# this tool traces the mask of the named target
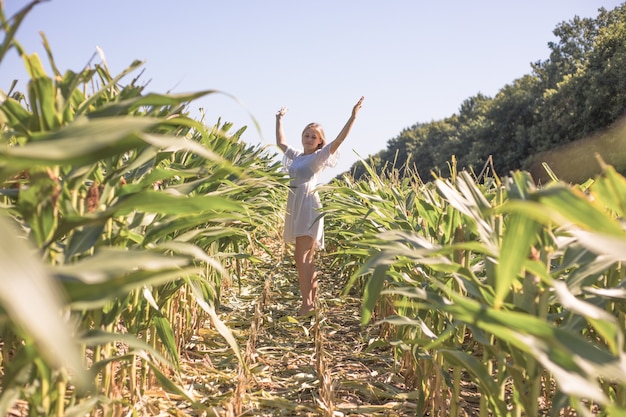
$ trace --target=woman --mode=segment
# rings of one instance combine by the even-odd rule
[[[290,176],[290,190],[288,198],[284,230],[284,239],[286,243],[295,242],[295,249],[294,253],[302,299],[299,315],[306,316],[314,312],[314,304],[317,288],[317,275],[314,263],[314,253],[317,248],[323,249],[324,245],[323,226],[323,218],[319,218],[321,206],[320,198],[315,189],[319,175],[325,167],[334,167],[338,158],[338,148],[348,136],[364,98],[362,96],[353,108],[351,116],[335,140],[327,145],[323,130],[320,125],[313,123],[307,124],[302,133],[302,151],[296,150],[287,145],[283,132],[282,119],[287,110],[284,106],[276,114],[276,145],[284,152],[283,163]]]

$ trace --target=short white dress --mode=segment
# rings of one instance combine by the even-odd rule
[[[310,236],[316,239],[316,247],[320,249],[324,248],[323,218],[320,217],[321,202],[318,194],[315,190],[319,174],[327,167],[335,167],[339,156],[338,151],[331,155],[330,143],[324,147],[311,154],[306,155],[295,149],[288,147],[283,156],[283,165],[290,175],[290,190],[287,203],[283,236],[286,243],[294,242],[297,236]]]

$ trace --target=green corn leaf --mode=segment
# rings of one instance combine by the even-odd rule
[[[133,211],[159,213],[173,215],[185,215],[206,212],[237,212],[244,209],[240,203],[224,197],[209,195],[199,195],[190,197],[171,194],[169,192],[148,191],[140,193],[137,193],[122,197],[108,212],[113,210],[118,215],[122,215],[127,214]]]
[[[152,285],[156,286],[176,281],[190,274],[197,274],[202,272],[203,268],[187,267],[187,268],[151,271],[145,271],[131,272],[125,275],[118,276],[105,282],[101,282],[92,284],[86,284],[80,281],[72,280],[70,276],[66,275],[58,275],[57,277],[61,282],[70,300],[70,305],[74,310],[89,309],[100,309],[117,299],[125,297],[133,290],[140,288],[144,285]]]
[[[225,161],[219,156],[206,147],[196,142],[183,138],[176,138],[169,136],[162,136],[151,134],[145,134],[141,136],[144,141],[158,148],[163,149],[169,152],[177,152],[183,150],[191,152],[208,160],[223,162]],[[232,166],[231,172],[238,172],[239,170]]]
[[[80,103],[76,110],[76,116],[84,115],[91,110],[95,114],[98,110],[94,110],[91,106],[95,106],[98,101],[103,101],[106,103],[97,107],[106,107],[109,102],[108,97],[111,90],[117,90],[117,84],[122,78],[142,65],[143,65],[143,62],[139,60],[134,60],[129,67],[128,67],[115,77],[111,77],[107,70],[100,65],[96,66],[95,72],[91,72],[91,76],[97,73],[102,77],[102,86],[99,90],[92,94],[85,100]],[[120,96],[118,94],[117,99],[119,100]],[[138,94],[140,90],[136,93]]]
[[[15,45],[20,53],[23,53],[22,48],[16,43],[14,38],[17,31],[24,19],[28,14],[41,0],[34,0],[29,3],[11,18],[12,25],[9,26],[6,22],[3,7],[0,7],[0,15],[5,35],[0,46],[0,62],[2,61],[5,55],[11,46]]]
[[[154,251],[126,250],[107,248],[101,248],[94,255],[74,263],[52,267],[51,271],[62,284],[69,297],[72,307],[77,309],[84,308],[90,309],[100,308],[118,297],[124,297],[131,291],[146,285],[159,285],[180,279],[190,273],[198,273],[199,269],[194,267],[187,267],[191,260],[185,257],[177,256],[167,256],[160,252]]]
[[[64,417],[83,417],[87,415],[97,408],[99,403],[105,403],[109,400],[104,396],[95,395],[76,404],[67,407],[64,411]]]
[[[77,336],[78,341],[86,346],[94,347],[95,346],[103,346],[108,344],[112,344],[120,342],[128,346],[133,352],[126,355],[115,356],[111,356],[94,363],[91,370],[96,373],[102,370],[108,364],[120,360],[129,359],[127,360],[135,359],[137,352],[147,352],[153,359],[167,367],[171,367],[171,363],[157,350],[149,344],[138,338],[138,335],[127,333],[116,333],[108,332],[97,329],[89,329]]]
[[[601,255],[615,262],[626,261],[626,234],[619,236],[609,235],[601,233],[597,233],[588,231],[574,230],[569,233],[577,238],[577,242],[583,247],[596,254]]]
[[[39,357],[36,347],[31,343],[25,343],[23,349],[19,349],[11,358],[11,361],[7,361],[6,365],[3,370],[3,385],[10,387],[15,386],[22,387],[28,384],[29,377],[34,361]],[[4,409],[8,406],[10,406],[10,399],[4,399],[5,395],[11,397],[16,393],[12,392],[5,392],[4,389],[0,399],[0,409]],[[3,414],[7,417],[8,413]]]
[[[564,282],[556,280],[553,284],[555,291],[564,308],[570,312],[586,318],[592,325],[603,339],[613,355],[617,356],[623,351],[624,343],[624,335],[620,329],[619,324],[615,316],[603,309],[575,297],[569,290]]]
[[[53,71],[55,77],[60,77],[61,73],[57,67],[47,38],[45,34],[43,32],[39,32],[42,39],[42,43],[47,55],[48,61]]]
[[[80,227],[74,230],[65,251],[65,257],[69,260],[75,255],[81,254],[95,247],[95,246],[101,239],[104,229],[104,224],[100,224],[98,225]]]
[[[152,321],[158,333],[160,340],[172,363],[175,365],[176,369],[180,369],[179,354],[175,339],[174,333],[169,321],[161,314],[157,312],[152,318]]]
[[[206,90],[188,94],[162,94],[152,93],[142,96],[135,97],[118,102],[111,103],[95,111],[89,113],[89,118],[111,117],[129,114],[140,107],[152,107],[175,106],[192,101],[207,95],[217,93],[226,94],[216,90]],[[131,70],[133,70],[142,63],[136,61]],[[96,93],[93,97],[97,97]]]
[[[195,300],[200,306],[209,316],[215,328],[227,342],[235,354],[238,359],[239,363],[246,367],[245,361],[244,361],[238,344],[232,332],[218,316],[213,305],[213,300],[207,300],[202,289],[202,285],[206,285],[195,279],[190,279],[189,282]]]
[[[95,254],[74,263],[51,267],[54,274],[69,280],[78,281],[88,284],[101,284],[124,275],[131,271],[139,270],[156,271],[183,267],[188,264],[188,258],[180,256],[164,256],[162,252],[142,250],[129,250],[111,247],[102,247]]]
[[[465,178],[465,175],[460,175],[459,179],[463,178],[463,181],[458,181],[459,190],[455,189],[452,185],[445,181],[440,180],[436,180],[437,187],[444,196],[449,204],[465,216],[466,221],[471,221],[474,225],[483,242],[493,248],[497,247],[497,241],[498,237],[494,228],[493,220],[489,213],[490,211],[490,206],[487,200],[481,195],[479,191],[470,179]]]
[[[591,187],[591,194],[604,205],[615,212],[619,216],[626,219],[626,180],[623,176],[619,175],[613,166],[605,166],[602,174],[595,181]]]
[[[196,245],[180,241],[175,241],[164,242],[156,247],[159,249],[172,251],[173,253],[187,255],[193,259],[202,261],[220,273],[220,275],[230,281],[230,277],[228,271],[217,259],[207,254],[207,252]]]
[[[0,292],[0,302],[12,321],[22,328],[32,337],[41,353],[54,367],[68,366],[75,373],[76,383],[84,388],[89,384],[78,349],[71,336],[71,330],[61,316],[61,310],[65,303],[64,294],[41,262],[38,256],[25,237],[21,236],[5,217],[0,217],[0,263],[2,270],[0,281],[2,288]]]
[[[23,108],[18,101],[10,97],[6,97],[0,105],[0,111],[6,116],[6,125],[23,134],[29,134],[33,127],[32,125],[33,117],[32,113]]]
[[[238,220],[242,217],[238,213],[228,212],[209,212],[205,211],[198,214],[179,215],[162,219],[156,224],[149,228],[144,238],[144,245],[155,242],[167,236],[172,233],[178,233],[185,232],[198,226],[209,227],[213,224],[219,224]]]
[[[500,391],[500,387],[489,373],[485,365],[477,358],[465,352],[446,349],[440,349],[439,352],[443,354],[446,359],[452,364],[461,367],[473,376],[480,381],[481,392],[487,395],[489,401],[498,412],[499,416],[507,416],[507,406],[505,402],[499,399]]]
[[[181,386],[174,383],[171,379],[171,377],[166,376],[159,367],[154,364],[150,361],[145,358],[148,365],[153,373],[159,384],[162,387],[168,392],[180,396],[190,403],[194,408],[201,409],[205,409],[206,407],[200,403],[194,400],[191,394],[184,390]]]
[[[582,229],[615,236],[623,237],[624,233],[619,223],[610,217],[604,210],[593,204],[578,190],[561,185],[554,185],[538,191],[531,196],[531,199],[540,203],[545,209],[550,210],[552,218],[561,224],[565,224],[570,223]]]
[[[616,356],[588,343],[583,336],[573,331],[554,327],[539,318],[524,313],[494,310],[452,292],[447,293],[455,303],[437,307],[455,314],[455,318],[482,329],[532,355],[555,376],[557,382],[562,390],[570,395],[592,399],[604,404],[608,401],[597,385],[596,379],[601,378],[622,383],[626,383],[626,363],[623,351]]]
[[[508,218],[508,222],[503,237],[496,270],[495,293],[494,308],[499,309],[514,283],[520,275],[522,267],[530,252],[530,248],[534,243],[538,224],[531,218],[518,213],[512,213]]]
[[[80,166],[93,163],[107,157],[122,154],[127,151],[146,144],[137,133],[157,124],[157,120],[143,118],[120,117],[108,119],[100,119],[89,121],[85,119],[77,120],[70,125],[52,132],[33,136],[33,141],[23,146],[0,148],[0,173],[6,175],[36,165],[69,165]]]
[[[61,120],[56,108],[56,88],[52,79],[47,76],[37,54],[25,57],[26,66],[31,75],[31,79],[28,84],[28,92],[30,104],[32,110],[38,123],[37,131],[50,131],[59,127]]]
[[[364,290],[361,314],[361,323],[363,326],[369,323],[371,316],[382,289],[386,277],[387,265],[377,265],[374,269],[372,275],[368,280]]]
[[[55,231],[58,222],[57,205],[60,189],[58,182],[53,173],[49,171],[40,171],[33,168],[30,173],[30,185],[26,188],[19,191],[17,208],[31,229],[35,242],[38,247],[43,247],[44,243],[49,240]]]

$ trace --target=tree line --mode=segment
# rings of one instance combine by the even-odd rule
[[[389,140],[385,149],[370,157],[371,166],[380,174],[396,169],[410,169],[418,172],[423,181],[430,181],[433,175],[448,175],[452,159],[458,169],[469,169],[477,174],[488,166],[499,174],[506,174],[513,170],[526,169],[537,161],[537,156],[596,133],[611,126],[623,116],[626,110],[626,2],[612,10],[599,8],[597,18],[575,18],[558,24],[553,33],[557,40],[548,43],[550,51],[548,59],[531,63],[531,73],[515,80],[501,88],[493,98],[480,93],[463,101],[457,113],[442,120],[419,123],[404,129],[395,137]],[[368,174],[362,163],[355,163],[350,170],[355,179]],[[619,171],[625,172],[626,166],[616,166]]]

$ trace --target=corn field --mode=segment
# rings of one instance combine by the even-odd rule
[[[29,9],[9,19],[0,13],[5,37],[0,48],[0,61],[11,47],[19,51],[30,78],[25,92],[0,90],[0,209],[0,318],[0,414],[37,416],[208,415],[562,416],[626,415],[626,356],[624,348],[626,293],[623,263],[626,258],[626,179],[600,160],[604,173],[582,184],[565,184],[552,175],[552,182],[538,186],[526,171],[503,177],[456,170],[453,158],[450,177],[425,182],[410,168],[380,177],[370,167],[367,179],[356,181],[348,175],[322,187],[328,252],[321,254],[322,293],[311,321],[296,319],[285,306],[297,302],[295,269],[281,240],[282,217],[287,195],[287,180],[271,150],[246,144],[231,124],[190,117],[189,106],[198,98],[223,92],[213,90],[181,95],[145,93],[139,77],[124,81],[143,64],[137,60],[121,73],[113,76],[103,61],[78,71],[59,71],[45,37],[41,38],[53,73],[48,75],[39,56],[23,51],[13,34]],[[167,399],[166,405],[154,406],[151,398]],[[468,407],[468,392],[476,397],[475,405]]]
[[[567,185],[556,181],[538,189],[528,174],[520,171],[502,179],[495,175],[480,182],[468,172],[454,172],[452,176],[424,184],[416,173],[379,178],[372,171],[370,180],[338,186],[327,208],[337,250],[337,266],[351,277],[343,292],[358,291],[363,297],[361,316],[364,325],[375,318],[385,329],[384,343],[390,343],[407,379],[406,384],[418,393],[418,410],[443,415],[460,415],[458,401],[461,384],[469,380],[480,388],[480,415],[558,415],[561,410],[580,415],[622,415],[625,401],[624,334],[624,219],[626,180],[607,165],[602,175],[582,185]]]

